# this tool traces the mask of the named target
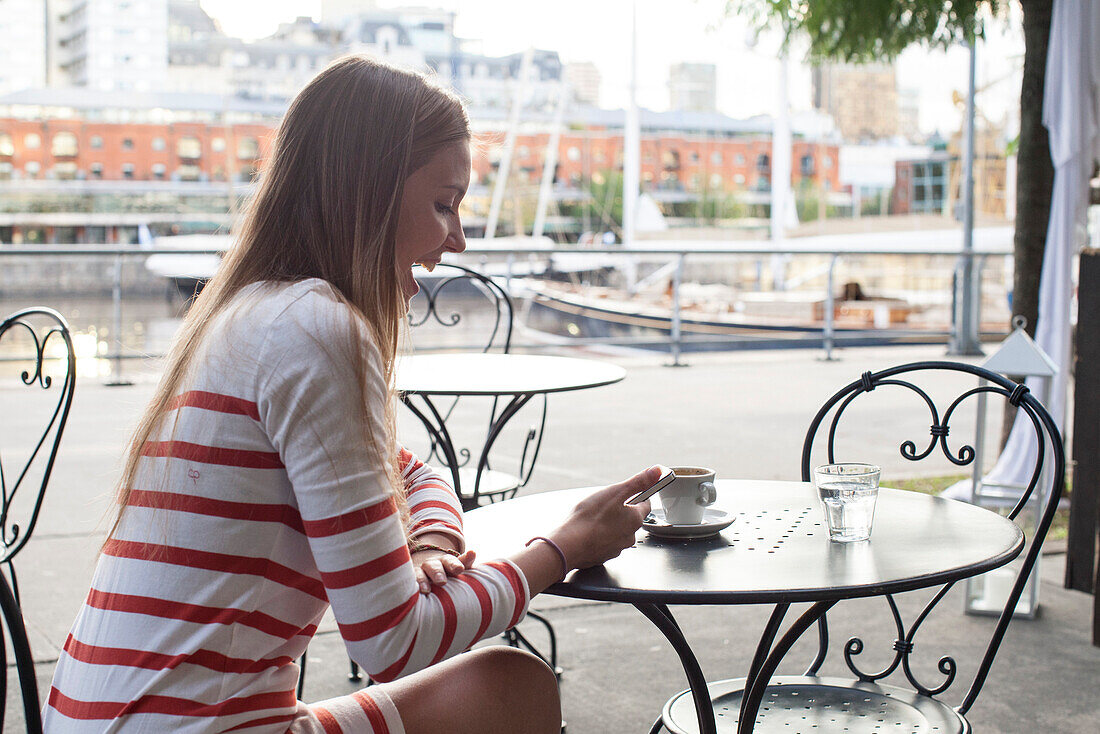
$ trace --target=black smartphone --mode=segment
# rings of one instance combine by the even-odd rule
[[[626,504],[631,505],[640,503],[648,499],[670,483],[676,477],[671,468],[661,466],[662,472],[660,478],[650,487],[638,493],[627,500]]]

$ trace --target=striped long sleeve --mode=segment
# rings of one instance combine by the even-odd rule
[[[428,532],[442,533],[452,536],[459,544],[460,549],[466,547],[462,529],[462,509],[459,499],[450,484],[437,472],[406,449],[401,449],[399,456],[399,466],[405,485],[405,494],[409,508],[409,537],[414,538]]]
[[[330,604],[350,655],[377,681],[390,680],[428,666],[516,623],[526,611],[529,594],[522,572],[505,559],[481,564],[427,594],[420,594],[385,467],[366,449],[365,438],[381,430],[385,392],[376,351],[327,283],[310,281],[291,285],[258,285],[204,336],[187,389],[173,400],[158,432],[143,448],[134,487],[118,528],[98,562],[92,586],[61,653],[44,711],[47,732],[211,731],[241,728],[263,733],[284,732],[296,708],[297,660]],[[409,455],[402,453],[402,471],[414,525],[461,534],[461,514],[446,483]],[[355,365],[366,344],[365,371]]]

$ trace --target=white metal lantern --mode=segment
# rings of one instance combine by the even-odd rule
[[[1013,321],[1014,330],[982,365],[986,369],[1016,378],[1023,377],[1042,377],[1042,386],[1036,397],[1045,405],[1048,401],[1052,379],[1059,371],[1054,362],[1029,336],[1024,329],[1026,321],[1018,315]],[[1007,514],[1017,503],[1028,485],[994,482],[984,477],[983,462],[984,431],[986,419],[986,392],[978,395],[975,448],[970,503]],[[972,614],[1001,615],[1019,571],[1022,561],[1019,557],[1012,563],[979,576],[968,579],[966,584],[965,611]],[[1051,478],[1048,461],[1038,486],[1016,519],[1022,527],[1038,530],[1043,498]],[[1015,616],[1035,618],[1039,607],[1039,556],[1014,611]]]

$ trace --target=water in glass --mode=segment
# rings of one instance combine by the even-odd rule
[[[841,541],[851,541],[867,539],[870,535],[877,496],[877,489],[864,483],[845,481],[836,481],[818,486],[819,495],[824,505],[831,539]]]

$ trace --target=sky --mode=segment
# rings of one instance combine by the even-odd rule
[[[419,5],[456,11],[456,35],[475,42],[474,49],[492,55],[518,52],[529,46],[557,51],[564,62],[591,61],[602,74],[601,103],[608,108],[624,107],[629,95],[631,6],[636,3],[638,49],[638,104],[649,109],[662,110],[668,107],[668,68],[677,62],[705,62],[717,64],[718,110],[737,118],[773,113],[777,108],[778,38],[764,33],[754,44],[743,18],[723,18],[724,0],[584,0],[556,0],[537,4],[515,0],[425,0],[417,2],[377,1],[378,8]],[[963,112],[952,102],[952,91],[966,95],[969,53],[962,47],[944,51],[913,47],[900,56],[897,69],[899,87],[918,93],[921,131],[949,135],[960,130]],[[993,122],[1013,126],[1019,99],[1023,38],[1018,16],[1006,24],[997,20],[987,29],[987,41],[979,45],[977,59],[978,110]],[[219,22],[225,32],[252,40],[269,34],[281,23],[302,15],[321,19],[321,0],[265,0],[261,3],[236,0],[201,0],[201,6]],[[794,48],[790,62],[789,101],[792,112],[810,110],[810,68],[801,63],[802,50]]]

